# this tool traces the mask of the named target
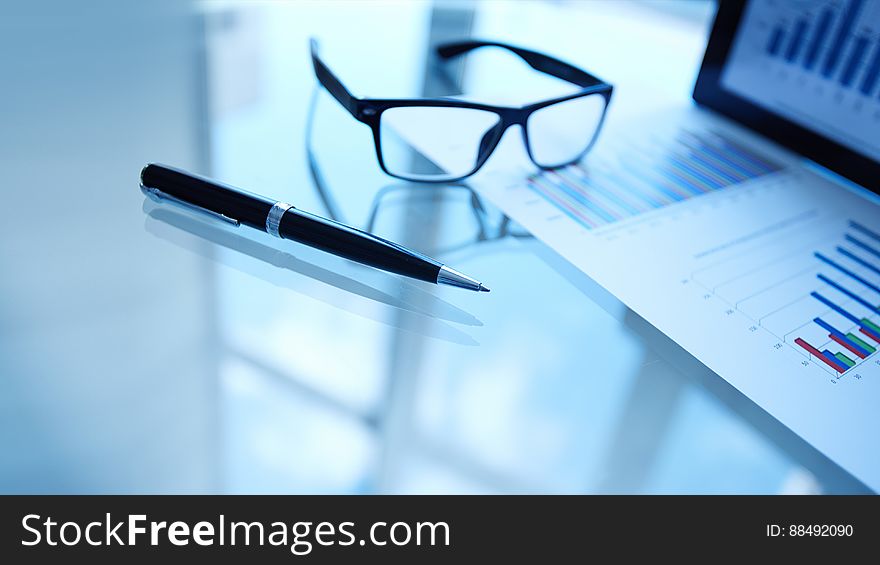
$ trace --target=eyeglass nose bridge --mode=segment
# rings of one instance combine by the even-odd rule
[[[481,139],[478,149],[478,159],[477,157],[478,168],[490,157],[506,132],[513,126],[520,126],[527,151],[529,150],[527,139],[525,135],[526,127],[526,122],[531,111],[526,108],[506,108],[503,112],[499,112],[499,122],[485,133]]]
[[[497,124],[485,132],[478,147],[477,160],[477,167],[481,166],[489,157],[497,146],[506,131],[513,123],[507,121],[502,117]]]
[[[529,159],[534,162],[527,131],[527,122],[534,109],[523,106],[522,108],[506,108],[503,112],[499,112],[500,119],[498,124],[486,132],[480,144],[478,154],[478,168],[482,166],[485,162],[492,154],[506,132],[511,128],[515,126],[519,126],[521,139]],[[487,139],[491,133],[496,134],[492,137],[490,145]]]
[[[533,108],[524,107],[522,108],[516,108],[514,112],[511,113],[509,127],[515,126],[519,126],[522,142],[527,155],[532,162],[535,162],[532,152],[527,129],[527,123],[530,116],[534,110]]]

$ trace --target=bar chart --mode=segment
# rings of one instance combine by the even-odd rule
[[[577,164],[560,169],[544,171],[530,175],[526,185],[586,229],[593,229],[653,210],[658,209],[777,171],[781,166],[721,133],[710,131],[697,132],[681,129],[671,140],[662,138],[628,139],[606,151],[606,155],[626,155],[626,164],[602,155],[591,156],[587,165]]]
[[[855,88],[865,96],[875,96],[880,85],[880,40],[876,18],[870,18],[865,0],[850,0],[844,4],[828,3],[818,11],[805,11],[795,16],[793,21],[782,19],[774,24],[765,48],[767,56],[782,59],[790,64],[801,66],[806,71],[820,73],[824,78],[837,81],[843,88]]]
[[[765,0],[750,2],[746,5],[721,77],[722,87],[761,107],[873,159],[880,159],[880,3],[875,0],[805,0],[796,2]]]
[[[757,323],[755,327],[761,327],[835,376],[843,376],[874,356],[880,346],[880,232],[859,222],[849,221],[843,234],[833,233],[834,227],[823,230],[809,225],[785,238],[788,243],[793,238],[803,242],[801,252],[791,253],[790,244],[783,241],[693,274],[694,279]]]

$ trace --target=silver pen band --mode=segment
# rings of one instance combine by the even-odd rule
[[[280,221],[285,212],[293,206],[284,202],[279,201],[272,206],[266,218],[266,230],[269,234],[279,238],[281,238],[279,231]]]

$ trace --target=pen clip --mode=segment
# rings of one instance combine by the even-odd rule
[[[182,200],[174,196],[168,194],[156,188],[146,186],[141,183],[140,187],[143,193],[152,200],[160,204],[166,201],[177,205],[191,211],[212,217],[230,224],[236,227],[240,225],[239,220],[229,217],[225,215]]]

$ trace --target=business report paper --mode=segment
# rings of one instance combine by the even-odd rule
[[[880,282],[880,206],[802,166],[791,168],[796,159],[765,142],[694,108],[631,128],[640,135],[618,135],[602,140],[582,163],[553,171],[539,171],[525,159],[493,158],[499,164],[476,176],[471,186],[624,303],[793,430],[874,489],[880,489],[878,457],[880,421]],[[423,148],[441,167],[450,150]]]

